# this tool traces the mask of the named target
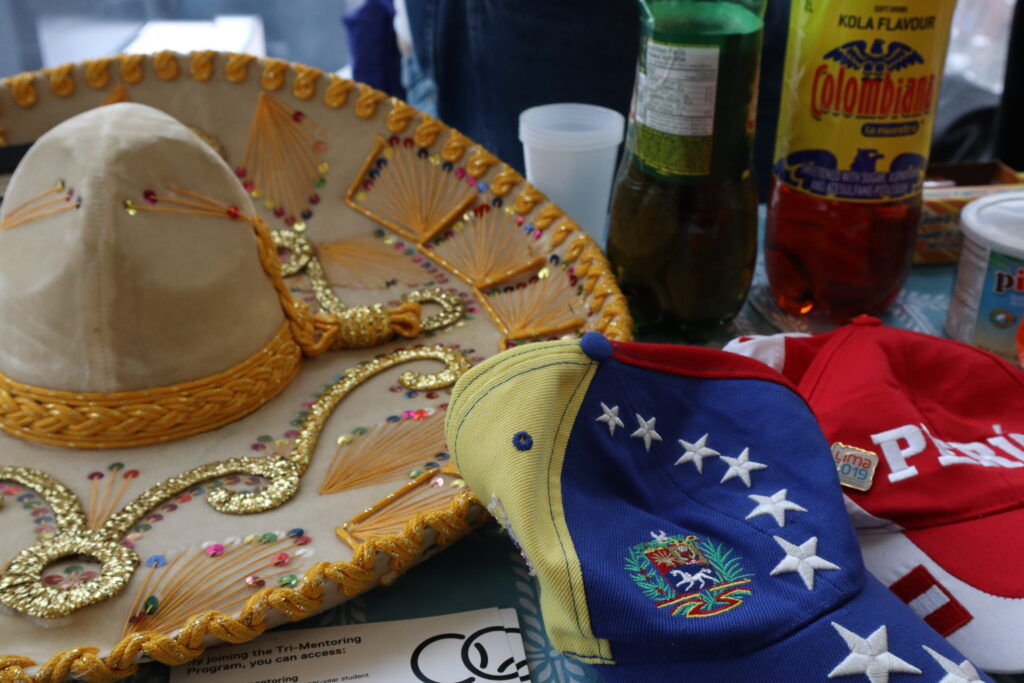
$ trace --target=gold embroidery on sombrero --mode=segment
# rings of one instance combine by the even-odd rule
[[[396,285],[417,286],[433,278],[422,266],[423,257],[412,245],[404,245],[404,249],[399,249],[395,240],[390,245],[375,233],[357,235],[320,245],[318,251],[323,258],[324,274],[331,285],[359,289],[386,289]],[[306,271],[313,278],[312,267]],[[411,256],[417,257],[420,262],[414,261]]]
[[[206,81],[210,79],[213,74],[213,61],[218,52],[210,50],[203,51],[194,51],[190,53],[191,58],[189,71],[191,76],[198,81]]]
[[[138,563],[137,554],[120,542],[132,526],[165,501],[206,480],[233,474],[247,474],[263,477],[268,483],[262,490],[244,493],[218,488],[208,491],[206,501],[218,512],[230,514],[252,514],[276,508],[293,497],[311,461],[324,426],[336,407],[348,394],[367,380],[385,370],[415,360],[441,360],[447,366],[439,373],[425,374],[406,371],[398,378],[401,385],[412,390],[436,389],[453,384],[470,366],[470,360],[458,350],[437,346],[402,350],[378,357],[350,370],[331,385],[311,407],[289,454],[282,458],[236,458],[205,464],[171,478],[147,490],[107,520],[99,530],[88,530],[80,502],[72,492],[47,474],[26,468],[0,466],[0,480],[13,481],[37,491],[45,498],[56,518],[59,529],[55,535],[21,551],[9,564],[0,580],[0,603],[25,614],[39,618],[57,618],[115,595],[125,587]],[[43,585],[42,580],[45,568],[59,559],[77,555],[86,555],[99,561],[104,566],[99,576],[85,583],[66,589]]]
[[[391,100],[392,108],[388,113],[385,120],[385,124],[389,131],[396,133],[401,133],[406,129],[411,119],[415,117],[418,112],[417,109],[398,99],[393,97]]]
[[[564,216],[564,213],[561,208],[554,204],[548,204],[538,212],[538,215],[533,220],[533,224],[542,231],[548,229],[553,222]]]
[[[365,84],[359,82],[358,86],[359,94],[357,98],[354,110],[357,117],[364,119],[372,118],[376,112],[378,103],[388,99],[388,95]]]
[[[450,129],[449,137],[442,146],[440,155],[443,160],[452,163],[460,161],[465,152],[473,143],[469,138],[454,129]]]
[[[466,165],[466,170],[469,176],[478,179],[482,178],[492,166],[496,165],[500,161],[497,156],[479,146],[471,155],[469,160]]]
[[[60,180],[52,187],[37,194],[18,205],[0,217],[0,232],[17,227],[41,218],[63,212],[80,208],[81,204],[81,196],[75,198],[74,189],[65,189],[65,182]]]
[[[200,547],[166,556],[158,554],[146,558],[143,581],[136,591],[122,629],[122,636],[149,631],[171,634],[193,616],[209,610],[235,611],[264,586],[294,587],[308,566],[311,549],[307,547],[313,540],[300,529],[293,529],[285,534],[267,533],[226,540],[220,543],[205,543]]]
[[[510,166],[504,165],[500,171],[493,177],[490,183],[490,188],[492,193],[497,196],[502,197],[506,196],[513,188],[524,180],[522,176]]]
[[[251,225],[256,234],[260,261],[277,292],[284,312],[290,323],[293,336],[306,355],[316,356],[329,349],[352,348],[364,348],[381,344],[395,335],[414,337],[421,331],[419,317],[421,310],[417,303],[407,302],[390,311],[380,305],[351,307],[325,315],[312,315],[304,304],[294,301],[282,278],[277,248],[269,230],[261,218],[244,216],[237,207],[223,205],[196,193],[173,188],[169,191],[175,196],[160,196],[150,189],[143,192],[144,203],[138,204],[131,200],[124,200],[124,209],[132,216],[140,211],[203,215],[244,221]]]
[[[250,54],[232,53],[227,53],[227,62],[225,66],[225,78],[232,83],[240,83],[246,81],[248,74],[248,65],[256,58]]]
[[[335,295],[321,263],[314,253],[312,245],[307,239],[297,233],[286,231],[275,231],[271,234],[276,245],[289,251],[288,261],[282,265],[282,275],[288,277],[305,271],[318,303],[325,312],[342,316],[348,308]],[[403,295],[402,299],[409,303],[437,303],[441,310],[433,315],[420,319],[419,331],[432,332],[455,324],[465,316],[465,305],[461,298],[438,287],[414,289]],[[326,251],[329,247],[346,251],[345,260],[369,256],[366,252],[348,253],[352,245],[351,241],[347,240],[321,247]],[[394,261],[389,259],[387,271],[392,278],[395,274]],[[367,267],[365,262],[362,267]]]
[[[101,104],[101,105],[107,105],[116,103],[129,101],[128,93],[127,89],[124,85],[119,83],[117,86],[110,91]]]
[[[51,91],[56,95],[62,97],[66,97],[72,95],[75,90],[75,84],[71,74],[74,64],[65,64],[60,66],[51,68],[45,68],[41,70],[49,79]]]
[[[311,205],[320,202],[316,189],[323,186],[329,167],[320,155],[327,148],[322,139],[325,135],[324,131],[309,120],[304,113],[286,106],[267,93],[260,93],[253,115],[242,161],[235,172],[249,193],[260,192],[265,206],[288,225],[300,230],[305,229],[305,222],[312,216]]]
[[[516,198],[514,202],[514,210],[518,213],[523,215],[527,214],[540,202],[545,200],[545,196],[541,192],[531,185],[527,183],[522,192]]]
[[[89,60],[86,60],[83,64],[86,82],[89,86],[97,90],[101,90],[107,87],[110,78],[109,69],[112,59],[106,57]]]
[[[579,229],[579,225],[566,216],[555,225],[550,237],[550,243],[552,247],[557,247],[561,245],[570,234]]]
[[[137,54],[124,54],[117,56],[121,78],[127,83],[134,84],[140,82],[143,76],[142,65],[145,55]]]
[[[397,135],[388,140],[378,137],[372,151],[344,197],[347,205],[419,244],[429,240],[451,222],[471,204],[478,194],[476,186],[464,181],[464,170],[456,174],[451,163],[441,164],[439,159],[432,159],[427,147],[416,148],[412,138],[406,138],[404,143]]]
[[[516,224],[514,219],[503,211],[491,210],[490,204],[478,204],[472,211],[468,211],[442,235],[435,239],[426,253],[477,289],[484,289],[521,274],[541,268],[546,260],[533,245],[533,241]]]
[[[351,89],[355,84],[353,81],[341,78],[336,75],[332,74],[329,77],[330,83],[325,91],[323,101],[329,107],[334,108],[338,108],[344,105],[347,100],[348,94]]]
[[[421,122],[417,127],[413,134],[413,138],[416,145],[420,147],[431,147],[434,143],[441,132],[446,129],[446,126],[435,119],[426,114],[421,114]]]
[[[339,539],[354,548],[372,538],[394,534],[400,531],[410,516],[436,509],[446,501],[468,493],[465,482],[455,468],[446,468],[438,471],[426,472],[335,529]]]
[[[293,67],[295,71],[295,79],[293,85],[293,93],[295,97],[301,100],[310,100],[315,94],[317,81],[322,74],[320,70],[315,68],[296,64]]]
[[[288,67],[288,63],[280,59],[268,58],[263,59],[263,72],[261,76],[261,84],[264,89],[270,91],[274,91],[278,90],[283,86]]]
[[[239,615],[235,617],[212,610],[191,619],[173,637],[150,631],[124,637],[105,658],[98,657],[98,648],[74,648],[52,656],[32,678],[23,670],[37,663],[29,658],[0,654],[0,682],[33,681],[37,683],[62,683],[70,674],[89,683],[104,683],[130,675],[138,669],[138,658],[144,656],[167,665],[183,664],[202,654],[209,639],[230,643],[246,643],[264,632],[268,612],[273,609],[293,621],[304,618],[320,607],[324,590],[334,583],[346,595],[355,595],[369,588],[374,581],[378,553],[389,555],[392,572],[398,574],[420,558],[426,530],[433,530],[435,544],[442,547],[466,532],[472,512],[484,516],[475,497],[467,490],[451,500],[447,508],[413,516],[398,535],[373,538],[358,546],[349,562],[318,562],[309,569],[294,588],[263,588],[244,605]]]
[[[178,77],[180,73],[180,67],[178,62],[176,53],[169,50],[164,50],[153,55],[153,62],[154,72],[161,80],[172,80]]]
[[[24,108],[29,108],[35,105],[37,101],[37,92],[35,86],[35,72],[28,72],[6,78],[6,83],[10,90],[13,99],[18,106]]]
[[[507,328],[507,337],[513,340],[541,338],[563,334],[579,329],[586,322],[577,309],[583,306],[565,279],[565,274],[549,265],[541,269],[535,277],[523,287],[508,287],[487,292],[487,298],[496,315]]]
[[[355,436],[347,435],[338,439],[338,445],[327,473],[318,490],[321,495],[327,495],[376,484],[401,481],[409,476],[409,472],[423,467],[426,462],[434,463],[432,467],[440,467],[440,463],[434,457],[446,453],[443,413],[435,413],[418,419],[389,422],[368,428],[364,433]]]
[[[58,446],[98,449],[144,445],[197,434],[234,421],[255,410],[287,386],[300,367],[302,353],[292,336],[291,326],[285,322],[275,336],[265,347],[232,368],[208,377],[176,385],[145,390],[110,394],[69,392],[46,389],[20,383],[0,374],[0,429],[20,438]]]

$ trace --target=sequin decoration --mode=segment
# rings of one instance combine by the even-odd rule
[[[224,488],[212,488],[206,495],[207,502],[218,512],[232,514],[252,514],[276,508],[293,497],[312,458],[322,429],[340,401],[366,380],[385,370],[410,361],[429,359],[442,361],[447,368],[431,375],[405,371],[398,380],[409,389],[430,390],[450,385],[469,368],[469,360],[457,350],[438,346],[401,350],[379,356],[345,372],[313,405],[289,454],[282,458],[234,458],[199,466],[151,488],[126,505],[121,511],[110,516],[100,529],[89,530],[81,503],[69,489],[45,473],[27,468],[0,466],[0,479],[33,489],[45,499],[53,513],[59,531],[52,537],[23,550],[14,557],[0,579],[0,603],[29,616],[47,619],[62,617],[85,606],[105,600],[123,590],[139,562],[136,552],[120,542],[128,530],[161,504],[206,480],[236,474],[262,477],[268,484],[258,492],[242,493]],[[43,584],[44,570],[56,561],[78,555],[89,556],[99,562],[102,568],[98,577],[75,587],[63,590]]]

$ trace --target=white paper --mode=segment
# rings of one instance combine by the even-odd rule
[[[267,633],[255,641],[244,645],[210,648],[199,658],[171,670],[171,683],[343,683],[347,681],[375,681],[391,683],[451,683],[455,681],[530,681],[516,610],[490,609],[418,619]]]

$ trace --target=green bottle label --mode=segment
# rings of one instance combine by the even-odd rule
[[[674,44],[647,39],[641,52],[631,113],[631,144],[636,158],[661,176],[700,176],[710,174],[720,50],[718,46]]]

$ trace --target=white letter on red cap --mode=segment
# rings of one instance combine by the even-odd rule
[[[918,475],[917,467],[907,465],[906,459],[922,452],[926,446],[924,435],[918,427],[911,424],[872,435],[871,440],[880,447],[889,465],[891,472],[888,476],[890,481],[894,483]],[[905,441],[907,445],[903,448],[900,447],[900,441]]]

